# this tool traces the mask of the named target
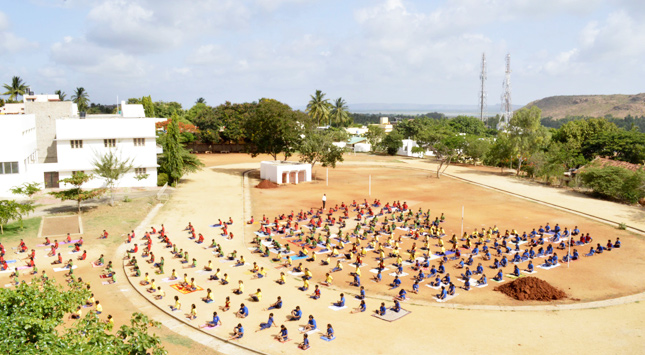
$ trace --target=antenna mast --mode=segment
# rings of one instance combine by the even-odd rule
[[[479,95],[480,107],[480,120],[483,121],[485,120],[484,116],[486,111],[487,102],[486,101],[487,95],[486,93],[485,82],[487,78],[486,67],[486,61],[485,52],[482,55],[481,71],[480,78],[481,82],[481,86]]]
[[[501,104],[502,118],[499,126],[504,126],[508,124],[513,115],[512,103],[511,98],[511,92],[510,75],[511,75],[510,62],[511,54],[507,54],[506,59],[506,65],[505,78],[503,84],[503,92],[501,98]]]

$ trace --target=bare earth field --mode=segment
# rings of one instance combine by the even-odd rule
[[[563,290],[572,298],[557,303],[565,306],[572,303],[607,299],[642,292],[645,288],[642,256],[645,246],[641,237],[574,215],[447,178],[436,179],[431,172],[366,166],[345,166],[329,171],[329,187],[324,183],[325,169],[316,168],[317,182],[285,186],[275,189],[249,189],[250,209],[245,212],[241,173],[257,168],[260,158],[230,155],[202,156],[207,166],[216,167],[187,177],[187,183],[179,187],[171,200],[153,220],[155,227],[164,223],[172,241],[197,259],[197,269],[188,268],[155,241],[153,253],[166,258],[166,275],[153,275],[154,269],[142,262],[144,272],[149,272],[166,291],[168,298],[157,302],[139,286],[141,293],[174,318],[196,326],[203,325],[217,310],[224,326],[204,331],[225,339],[239,322],[245,327],[246,335],[238,344],[270,353],[295,353],[302,337],[296,329],[306,322],[287,321],[287,316],[297,304],[303,309],[304,317],[313,314],[322,330],[328,322],[334,326],[338,338],[330,343],[319,340],[319,334],[310,335],[313,352],[381,353],[422,352],[452,353],[527,352],[593,350],[597,353],[639,353],[643,343],[643,306],[639,303],[585,310],[541,311],[513,311],[469,310],[468,306],[491,305],[524,306],[544,303],[514,301],[493,290],[494,285],[470,291],[458,290],[459,296],[450,302],[459,304],[458,309],[445,308],[431,298],[437,292],[422,285],[420,294],[403,303],[403,308],[412,311],[410,315],[390,324],[369,315],[382,302],[392,306],[392,295],[399,290],[389,291],[385,285],[369,281],[369,267],[362,268],[362,282],[367,289],[367,313],[349,314],[359,301],[353,298],[358,289],[347,285],[352,267],[346,262],[344,271],[334,273],[333,287],[323,287],[321,300],[309,299],[314,284],[323,280],[330,268],[299,260],[312,270],[314,276],[308,292],[297,290],[303,283],[297,276],[288,275],[286,286],[274,282],[279,276],[278,264],[250,252],[251,242],[259,226],[240,223],[252,215],[258,220],[264,214],[271,219],[278,214],[318,207],[323,193],[328,195],[328,205],[379,198],[383,203],[394,200],[406,201],[413,210],[430,208],[433,217],[445,213],[447,219],[443,226],[449,236],[461,230],[461,206],[465,208],[464,231],[495,225],[502,231],[512,228],[522,231],[548,223],[571,227],[576,225],[602,243],[620,236],[624,248],[572,263],[569,269],[564,265],[552,270],[538,270],[536,276]],[[294,341],[282,344],[273,339],[279,328],[255,332],[268,317],[267,307],[275,301],[278,295],[284,300],[283,309],[273,311],[277,325],[285,324]],[[175,282],[158,282],[169,275],[172,269],[195,280],[204,290],[183,295],[168,286]],[[246,259],[248,265],[236,267],[230,262],[217,258],[207,247],[212,239],[221,244],[226,254],[235,250]],[[232,280],[227,286],[208,279],[210,272],[201,271],[209,260]],[[232,241],[222,237],[220,228],[209,227],[219,219],[226,220],[231,216],[235,223],[228,228],[235,236]],[[200,245],[189,239],[185,228],[189,220],[207,241]],[[338,311],[329,308],[342,292],[346,293],[348,308]],[[250,270],[254,261],[268,270],[267,278],[257,279]],[[242,320],[232,314],[240,307],[241,302],[249,307],[250,315]],[[175,295],[179,296],[183,306],[181,311],[169,311]],[[189,322],[186,316],[194,303],[198,311],[198,318]],[[209,304],[202,301],[208,287],[212,289],[215,301]],[[260,302],[251,301],[250,296],[259,287],[264,295]],[[220,309],[227,295],[231,300],[232,310],[225,312]],[[377,165],[388,167],[393,158],[377,157]],[[241,279],[246,289],[243,295],[233,294]],[[257,184],[257,172],[250,171],[249,186]],[[409,290],[412,281],[406,276],[402,285]],[[371,196],[368,196],[368,175],[372,175]],[[412,240],[403,238],[404,250],[411,246]],[[369,255],[366,263],[374,265],[374,255]],[[580,253],[587,253],[588,247],[579,247]],[[384,282],[390,282],[393,277],[384,275]],[[581,332],[577,324],[584,324],[585,331]],[[454,274],[451,262],[446,269]],[[361,156],[347,160],[359,162]]]
[[[133,311],[166,315],[165,327],[157,330],[170,354],[213,353],[212,349],[172,332],[177,321],[196,328],[211,319],[214,311],[219,312],[223,326],[201,331],[219,338],[228,338],[235,325],[241,323],[246,331],[244,338],[233,343],[271,354],[300,353],[297,344],[303,339],[298,329],[309,314],[314,315],[321,330],[329,323],[333,325],[337,338],[329,343],[320,339],[321,332],[310,335],[312,351],[316,353],[378,354],[419,353],[530,353],[586,351],[601,354],[640,354],[645,346],[645,308],[641,302],[587,309],[567,310],[568,306],[641,293],[645,290],[644,260],[645,244],[642,237],[589,219],[446,177],[437,180],[432,171],[403,169],[400,158],[346,155],[346,163],[329,171],[329,186],[325,183],[326,169],[316,167],[317,180],[311,183],[284,186],[274,189],[256,189],[259,162],[268,158],[236,154],[200,155],[208,168],[187,177],[149,224],[158,228],[163,223],[172,242],[198,261],[196,269],[180,262],[152,236],[155,259],[165,258],[165,275],[155,274],[155,268],[137,254],[142,273],[148,272],[167,295],[158,301],[139,284],[143,277],[130,277],[134,290],[123,276],[123,255],[114,251],[123,241],[122,235],[135,227],[151,207],[145,201],[122,205],[117,217],[108,217],[109,207],[103,206],[83,215],[88,262],[78,262],[77,274],[90,283],[107,314],[115,316],[118,326],[126,322]],[[353,266],[345,262],[343,271],[334,273],[333,285],[322,289],[321,300],[308,298],[330,267],[319,266],[322,254],[315,263],[300,261],[314,273],[309,292],[298,291],[303,281],[289,274],[285,285],[276,284],[280,271],[278,263],[251,253],[253,236],[259,226],[244,223],[252,214],[257,221],[265,215],[272,220],[275,216],[320,207],[323,193],[328,194],[327,206],[358,201],[380,199],[383,203],[395,200],[406,201],[413,211],[430,209],[432,217],[445,214],[446,245],[453,233],[460,234],[462,205],[465,211],[464,232],[495,225],[503,232],[514,227],[521,233],[548,223],[572,228],[576,225],[602,244],[619,236],[624,247],[550,270],[537,269],[535,276],[565,291],[571,298],[549,304],[563,305],[560,311],[538,310],[545,303],[516,301],[494,291],[493,270],[486,268],[490,286],[469,291],[458,289],[459,296],[444,304],[438,303],[431,297],[438,292],[421,284],[421,292],[401,304],[410,314],[394,322],[386,322],[370,315],[383,302],[392,306],[392,297],[398,290],[388,290],[386,284],[394,278],[384,273],[382,285],[369,281],[376,254],[368,253],[362,272],[362,283],[367,289],[367,312],[355,314],[349,312],[360,303],[353,297],[358,288],[347,285]],[[118,284],[102,285],[98,274],[103,270],[88,265],[102,253],[116,264]],[[182,279],[184,272],[205,290],[182,294],[169,286],[178,281],[165,280],[174,268]],[[256,332],[272,311],[278,326],[285,323],[293,341],[282,344],[273,338],[279,327]],[[221,244],[226,255],[235,250],[246,258],[247,265],[236,267],[234,263],[215,256],[208,247],[212,239]],[[213,273],[202,270],[209,260],[230,277],[230,285],[207,280]],[[45,248],[38,248],[37,261],[40,269],[62,281],[62,272],[53,273]],[[235,234],[232,241],[221,235],[221,228],[211,227],[219,219],[226,220],[230,217],[235,221],[228,229]],[[196,244],[184,229],[190,221],[206,240],[204,244]],[[348,308],[336,311],[329,308],[342,291],[346,294]],[[303,309],[303,321],[288,321],[286,317],[296,305]],[[267,278],[258,279],[250,271],[253,262],[267,269]],[[251,312],[247,318],[239,319],[233,314],[244,302]],[[473,309],[484,305],[521,307],[510,311]],[[283,309],[265,310],[279,295],[284,301]],[[412,272],[406,266],[403,287],[410,291]],[[243,353],[224,342],[217,349],[226,353]],[[111,239],[104,242],[95,238],[108,225]],[[251,301],[249,295],[260,288],[264,297],[260,302]],[[181,311],[170,311],[174,296],[178,296],[182,304]],[[446,268],[455,280],[459,272],[451,261]],[[202,302],[208,288],[213,291],[214,303]],[[196,304],[197,320],[186,318],[192,304]],[[233,294],[240,279],[245,285],[244,295]],[[231,298],[231,311],[220,310],[226,297]],[[409,249],[414,241],[403,237],[401,250]],[[484,170],[472,170],[489,178],[503,179]],[[144,230],[135,230],[141,251]],[[250,170],[246,194],[242,174]],[[593,199],[581,200],[587,209],[595,203]],[[577,248],[581,254],[588,253],[589,246]],[[354,227],[353,212],[346,230]],[[26,241],[30,248],[41,241]],[[526,305],[537,306],[534,310],[524,310]],[[371,174],[371,196],[367,185]],[[77,255],[64,255],[65,260]],[[440,248],[431,245],[432,252]]]

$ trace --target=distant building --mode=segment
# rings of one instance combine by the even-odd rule
[[[384,129],[385,133],[390,133],[393,129],[393,125],[389,123],[389,118],[387,117],[380,117],[380,121],[379,124],[372,124],[370,125],[374,125]]]
[[[413,148],[419,147],[416,141],[409,139],[403,139],[402,142],[403,144],[401,148],[399,148],[396,154],[398,155],[412,157],[422,158],[425,156],[432,156],[435,154],[431,150],[427,150],[424,152],[412,152]]]
[[[268,180],[278,184],[286,184],[290,183],[297,184],[303,182],[308,182],[312,180],[311,169],[311,164],[295,162],[281,161],[261,161],[261,179]]]

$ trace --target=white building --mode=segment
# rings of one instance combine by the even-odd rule
[[[21,185],[25,182],[37,179],[39,170],[36,168],[38,156],[37,150],[35,116],[33,115],[0,115],[0,196],[8,196],[11,194],[9,189],[15,186]]]
[[[82,171],[91,175],[93,168],[93,161],[106,152],[112,150],[123,159],[132,158],[133,169],[123,178],[118,181],[118,187],[154,187],[157,183],[157,155],[162,151],[156,144],[155,118],[145,118],[142,105],[122,105],[122,115],[89,115],[85,118],[80,118],[75,111],[70,113],[70,108],[75,109],[76,105],[69,102],[58,102],[50,95],[43,95],[43,100],[26,96],[24,104],[27,112],[34,111],[32,115],[21,113],[0,115],[0,197],[15,197],[8,190],[12,187],[33,182],[41,183],[44,188],[60,188],[59,180],[70,177],[74,171]],[[83,186],[89,188],[105,186],[105,182],[98,177]],[[43,159],[42,154],[46,154],[48,159]]]
[[[261,179],[268,180],[278,184],[289,183],[297,184],[301,182],[306,182],[311,181],[311,164],[295,162],[279,161],[261,161]]]
[[[152,187],[157,185],[157,155],[155,119],[151,118],[92,118],[84,119],[69,118],[56,120],[56,141],[58,161],[55,165],[59,180],[71,177],[74,172],[81,171],[91,175],[93,168],[93,161],[111,150],[117,154],[121,159],[132,159],[134,170],[126,174],[118,183],[118,187]],[[86,187],[99,187],[104,186],[104,182],[99,177],[86,183]],[[142,175],[147,177],[138,181],[136,177]]]
[[[402,139],[403,146],[397,150],[397,155],[412,157],[422,158],[425,156],[432,156],[435,154],[431,150],[427,150],[424,152],[418,152],[416,153],[412,152],[412,149],[418,146],[417,142],[413,140],[409,139]]]

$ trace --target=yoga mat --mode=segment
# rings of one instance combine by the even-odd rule
[[[376,313],[373,313],[372,316],[386,321],[391,322],[395,321],[411,313],[411,312],[404,309],[402,309],[398,312],[394,312],[394,311],[388,309],[388,311],[383,315],[382,316]]]
[[[337,311],[344,309],[348,308],[346,307],[348,306],[338,307],[334,305],[330,305],[332,306],[327,307],[332,310]]]
[[[562,264],[558,263],[552,266],[544,266],[544,264],[536,266],[539,268],[547,270],[555,268],[560,266]]]
[[[172,288],[178,291],[183,294],[187,294],[203,290],[203,288],[199,286],[197,286],[197,289],[193,291],[180,285],[178,282],[177,284],[175,284],[171,285]]]
[[[435,297],[435,300],[440,303],[443,303],[448,301],[454,298],[460,294],[456,293],[453,295],[447,295],[445,299],[441,300],[440,300]]]
[[[395,272],[388,274],[391,276],[395,276],[404,277],[409,275],[409,274],[404,272],[400,274],[396,274]]]
[[[223,226],[220,224],[214,224],[209,226],[212,227],[217,228]]]
[[[15,259],[11,259],[13,260],[6,260],[7,265],[8,264],[15,263],[18,261]]]
[[[333,340],[337,338],[335,336],[331,338],[329,338],[326,336],[321,336],[321,339],[328,342]]]
[[[62,267],[58,268],[53,268],[54,272],[66,271],[70,270],[67,268]],[[77,267],[77,265],[74,265],[73,264],[72,269],[76,269]]]
[[[311,330],[306,332],[307,335],[311,335],[320,331],[317,327],[316,329]],[[300,328],[297,329],[302,333],[304,331],[304,327],[300,327]]]

